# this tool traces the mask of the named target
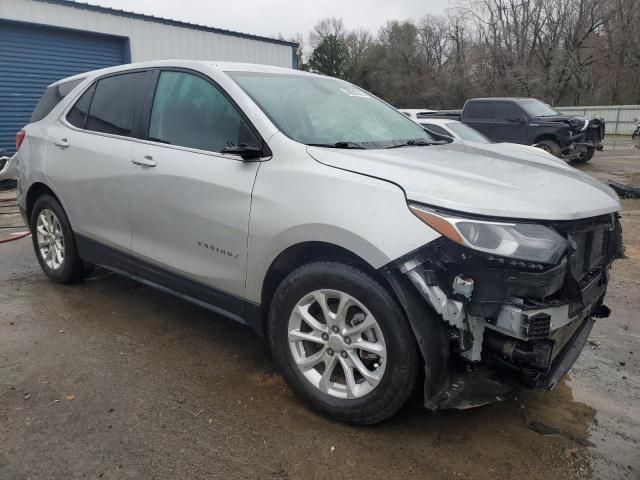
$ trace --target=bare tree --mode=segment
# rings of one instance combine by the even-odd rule
[[[316,48],[328,36],[335,37],[346,53],[342,76],[368,89],[399,106],[432,107],[458,107],[469,97],[484,95],[512,95],[537,97],[555,105],[585,103],[640,103],[640,90],[637,86],[640,73],[640,0],[456,0],[456,4],[443,16],[426,16],[416,23],[409,21],[390,21],[374,36],[363,30],[347,31],[340,19],[330,18],[319,22],[309,36],[311,45]]]
[[[346,34],[342,18],[330,17],[320,20],[314,27],[309,36],[309,42],[312,48],[317,48],[320,43],[328,36],[333,36],[342,40]]]

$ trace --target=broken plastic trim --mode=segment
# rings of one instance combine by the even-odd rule
[[[621,230],[616,213],[573,222],[548,222],[550,226],[563,234],[569,243],[568,254],[556,265],[531,264],[488,255],[441,238],[385,266],[381,270],[388,278],[405,309],[425,359],[425,406],[432,409],[449,408],[468,408],[499,400],[503,394],[517,385],[552,388],[571,365],[584,344],[583,339],[593,323],[593,317],[606,317],[609,312],[602,302],[608,281],[608,271],[613,259],[622,257]],[[428,350],[425,339],[446,334],[448,340],[441,340],[437,349]],[[601,254],[594,254],[584,245],[601,247]]]

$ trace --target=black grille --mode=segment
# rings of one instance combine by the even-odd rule
[[[550,316],[545,314],[539,314],[530,316],[527,320],[526,329],[526,335],[527,339],[543,339],[548,337],[550,330]]]
[[[611,229],[606,225],[600,225],[590,229],[574,231],[570,233],[570,238],[575,242],[575,250],[570,256],[571,269],[576,279],[581,282],[588,281],[590,273],[601,268],[606,257],[607,240]]]
[[[601,141],[604,137],[604,125],[597,126],[593,126],[588,129],[584,138],[588,141],[597,142]]]

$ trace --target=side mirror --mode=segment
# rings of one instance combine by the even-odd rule
[[[221,153],[225,153],[237,155],[241,156],[244,159],[255,159],[264,156],[263,149],[259,146],[251,144],[240,144],[239,146],[231,145],[226,147],[221,150]]]

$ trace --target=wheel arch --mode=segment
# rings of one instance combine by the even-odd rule
[[[44,183],[40,182],[34,182],[29,188],[26,194],[25,198],[26,216],[30,223],[31,217],[34,205],[39,198],[44,195],[49,195],[51,196],[62,205],[59,198],[55,193],[49,186]]]
[[[260,307],[261,315],[258,334],[268,339],[268,314],[272,298],[278,286],[289,274],[306,264],[324,260],[339,261],[359,268],[379,282],[388,292],[407,319],[419,349],[421,366],[424,370],[423,383],[423,397],[427,408],[433,408],[449,383],[449,343],[446,331],[442,326],[441,319],[425,302],[403,274],[387,265],[377,269],[360,256],[345,248],[328,242],[314,241],[306,241],[292,245],[279,254],[272,262],[268,269],[262,286],[261,303]]]
[[[262,334],[266,334],[268,312],[276,289],[287,276],[298,268],[310,263],[323,260],[337,261],[360,268],[380,282],[387,289],[404,312],[404,308],[400,303],[394,290],[383,274],[363,258],[348,249],[329,242],[319,241],[304,241],[290,246],[280,253],[271,263],[266,273],[261,290]]]
[[[548,140],[554,141],[560,145],[559,139],[559,135],[550,132],[546,132],[540,134],[536,136],[533,142],[534,145],[543,141]]]

